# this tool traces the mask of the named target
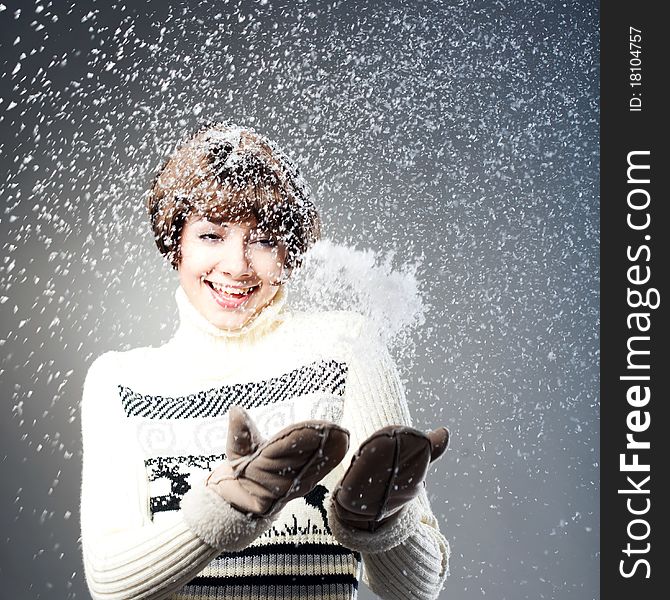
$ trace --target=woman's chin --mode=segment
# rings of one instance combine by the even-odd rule
[[[231,311],[226,314],[219,314],[209,319],[210,323],[221,330],[233,332],[242,328],[253,319],[255,313],[248,311]]]

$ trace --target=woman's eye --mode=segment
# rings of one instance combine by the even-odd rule
[[[213,233],[207,233],[199,235],[199,238],[205,240],[216,240],[220,239],[220,235]]]
[[[277,244],[276,240],[269,238],[259,238],[261,239],[252,240],[252,243],[257,244],[264,247],[275,247]]]

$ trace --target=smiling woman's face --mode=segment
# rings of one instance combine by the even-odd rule
[[[257,230],[255,221],[217,223],[198,216],[190,216],[184,224],[180,241],[181,259],[178,267],[180,283],[188,298],[202,316],[218,328],[224,330],[235,330],[241,328],[268,305],[280,289],[276,283],[281,279],[287,251],[283,243],[275,240],[265,232]]]

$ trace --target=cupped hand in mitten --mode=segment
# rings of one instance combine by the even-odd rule
[[[382,525],[398,517],[403,507],[419,494],[423,487],[429,464],[439,458],[447,448],[449,436],[447,428],[439,428],[427,433],[409,427],[399,426],[387,426],[377,431],[364,441],[354,456],[345,474],[337,486],[333,495],[333,504],[337,517],[341,522],[357,529],[373,532]]]
[[[247,412],[239,406],[230,408],[226,460],[211,473],[206,484],[237,510],[259,517],[271,516],[279,512],[287,502],[297,497],[305,495],[343,459],[349,444],[349,432],[333,423],[316,420],[304,421],[289,426],[265,441]]]

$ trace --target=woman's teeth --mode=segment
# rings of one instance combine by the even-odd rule
[[[218,284],[214,282],[208,281],[212,288],[219,293],[222,293],[235,296],[243,296],[248,295],[255,290],[257,286],[245,287],[246,288],[232,287]]]

